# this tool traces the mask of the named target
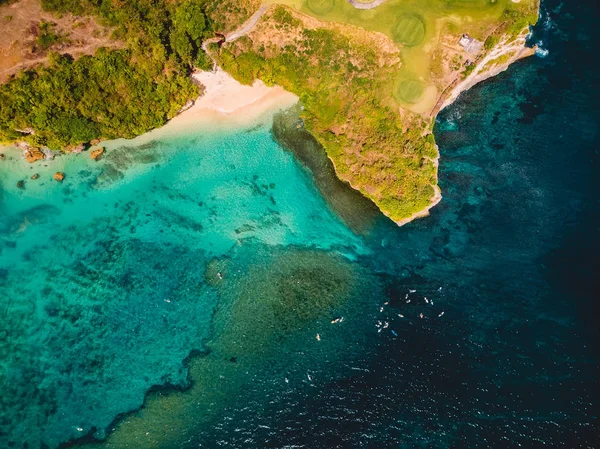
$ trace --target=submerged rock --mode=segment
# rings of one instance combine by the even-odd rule
[[[31,176],[32,181],[33,180],[37,180],[39,178],[39,174],[35,173],[35,174]]]
[[[55,154],[48,148],[42,148],[41,151],[42,151],[44,155],[46,160],[53,160],[55,156]]]
[[[160,144],[156,141],[151,141],[144,144],[132,147],[125,146],[112,149],[110,152],[104,152],[105,163],[101,172],[91,184],[92,188],[105,188],[119,181],[125,177],[125,173],[130,167],[141,165],[159,164],[162,160],[162,155],[160,151]]]
[[[53,177],[53,179],[59,182],[62,182],[64,180],[65,176],[65,174],[61,172],[56,172]]]
[[[19,180],[17,183],[17,187],[20,189],[25,189],[25,181],[23,180]]]
[[[90,183],[91,187],[95,189],[99,189],[107,187],[121,180],[125,177],[124,173],[117,169],[113,165],[107,164],[93,182]]]
[[[13,215],[7,216],[4,220],[0,220],[0,234],[4,234],[11,235],[15,233],[21,233],[30,225],[47,223],[60,214],[62,212],[57,207],[47,204],[43,204],[25,210]],[[5,245],[8,246],[8,244],[5,240]]]

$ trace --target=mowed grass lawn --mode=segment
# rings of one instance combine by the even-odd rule
[[[399,100],[408,103],[413,104],[418,102],[423,96],[425,88],[422,82],[415,80],[405,80],[400,82],[397,89],[396,88],[395,97]]]
[[[425,25],[423,20],[419,16],[412,14],[405,14],[398,17],[397,21],[392,30],[391,34],[395,42],[411,47],[417,46],[424,40],[425,34]]]
[[[358,10],[344,0],[269,0],[268,1],[288,5],[303,13],[322,20],[345,23],[386,34],[397,44],[401,51],[403,62],[397,79],[410,80],[415,82],[399,83],[404,87],[399,87],[397,82],[390,82],[390,95],[402,105],[409,107],[420,99],[425,87],[432,84],[431,77],[431,44],[437,42],[443,20],[451,16],[456,34],[468,33],[477,38],[486,39],[485,31],[500,23],[504,10],[508,8],[517,8],[520,6],[509,0],[390,0],[371,10]],[[521,5],[530,3],[535,0],[521,0]]]

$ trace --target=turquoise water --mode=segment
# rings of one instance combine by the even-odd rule
[[[270,125],[235,133],[193,132],[175,139],[153,135],[134,142],[115,142],[104,161],[93,164],[85,154],[30,168],[14,159],[1,161],[0,282],[0,448],[72,447],[161,449],[228,448],[595,448],[600,447],[600,334],[598,326],[598,158],[600,118],[599,70],[592,70],[598,46],[600,13],[593,2],[546,1],[532,39],[550,52],[544,57],[522,61],[490,82],[474,87],[440,115],[434,130],[441,154],[439,178],[444,198],[428,217],[399,228],[335,180],[318,146],[294,119],[276,116],[271,136]],[[59,168],[68,175],[62,186],[49,179]],[[36,181],[28,179],[35,170],[42,176]],[[15,185],[26,178],[25,191]]]
[[[114,142],[106,158],[94,163],[86,153],[31,166],[12,151],[1,166],[2,193],[0,231],[0,339],[3,419],[0,424],[0,447],[7,447],[10,440],[35,446],[41,441],[50,446],[90,433],[99,439],[118,414],[139,408],[148,389],[156,385],[189,386],[187,370],[182,364],[191,352],[204,352],[218,298],[215,289],[209,285],[205,271],[209,262],[246,246],[292,246],[335,251],[353,255],[365,252],[365,247],[330,211],[313,186],[308,173],[274,142],[267,126],[238,133],[221,132],[144,142]],[[67,173],[62,185],[50,178],[57,169]],[[17,188],[17,181],[25,179],[25,189]],[[41,176],[36,180],[28,179],[34,171]]]

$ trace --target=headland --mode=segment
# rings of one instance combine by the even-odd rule
[[[86,56],[71,62],[59,56],[49,57],[49,66],[0,86],[0,96],[6,99],[7,115],[0,124],[0,141],[24,142],[33,148],[61,146],[66,152],[82,150],[89,143],[121,137],[131,138],[153,129],[163,129],[155,132],[179,132],[189,126],[246,126],[260,116],[302,101],[302,122],[324,148],[339,178],[374,202],[384,214],[399,225],[423,216],[442,199],[437,176],[439,153],[432,131],[437,113],[473,85],[498,73],[520,58],[534,54],[525,44],[530,25],[537,21],[540,0],[453,1],[439,0],[420,6],[397,0],[376,3],[327,0],[284,0],[278,3],[234,0],[196,5],[192,0],[171,11],[175,34],[181,31],[187,36],[189,48],[171,44],[172,58],[156,57],[164,65],[159,76],[154,69],[144,74],[155,80],[158,109],[149,104],[153,97],[139,82],[139,77],[124,82],[132,92],[126,96],[148,95],[137,104],[127,102],[116,108],[101,108],[95,115],[79,103],[55,119],[26,108],[26,90],[56,82],[55,74],[82,70],[94,62]],[[117,67],[124,63],[139,64],[135,48],[120,54]],[[104,68],[114,52],[100,54],[101,71],[94,76],[105,77]],[[185,66],[204,69],[184,77]],[[172,60],[180,61],[179,69],[172,66]],[[194,101],[203,88],[205,94]],[[108,95],[121,96],[120,90]],[[134,32],[125,28],[125,36]],[[92,8],[90,14],[100,14]]]

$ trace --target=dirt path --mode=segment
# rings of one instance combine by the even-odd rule
[[[124,48],[123,44],[114,41],[106,40],[96,42],[80,47],[69,47],[57,52],[61,54],[69,54],[75,57],[86,55],[94,54],[95,51],[100,48]],[[0,80],[4,78],[5,79],[23,70],[31,68],[37,65],[47,62],[48,58],[46,55],[35,59],[28,59],[21,61],[14,65],[4,70],[0,71]]]
[[[0,84],[8,81],[11,75],[39,64],[47,62],[47,52],[38,48],[39,24],[43,21],[52,23],[53,32],[61,36],[64,40],[49,49],[62,53],[69,53],[75,57],[79,57],[85,54],[93,54],[100,47],[120,48],[123,44],[110,39],[110,29],[99,24],[91,17],[77,16],[70,14],[64,14],[59,16],[43,11],[39,0],[17,0],[16,2],[0,6],[0,27],[2,31],[0,35]]]
[[[270,5],[263,5],[243,24],[236,30],[230,33],[225,36],[225,42],[232,42],[249,33],[254,27],[265,12],[266,12]],[[213,61],[213,71],[217,70],[217,64],[216,62],[208,50],[208,45],[215,43],[223,43],[223,38],[215,37],[204,40],[202,44],[202,48],[209,56]]]
[[[252,30],[264,13],[269,7],[271,5],[263,5],[238,29],[226,35],[226,42],[232,42],[243,36],[247,34]]]

